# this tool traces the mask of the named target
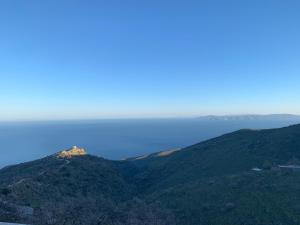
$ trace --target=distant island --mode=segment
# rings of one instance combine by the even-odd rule
[[[244,114],[240,115],[213,115],[201,116],[196,119],[218,121],[232,121],[251,120],[295,120],[300,120],[300,115],[286,114],[268,114],[264,115],[256,114]]]

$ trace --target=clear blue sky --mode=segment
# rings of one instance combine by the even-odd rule
[[[1,0],[0,8],[0,120],[31,119],[55,119],[141,117],[178,117],[213,114],[274,113],[300,113],[300,0],[209,0],[205,1],[173,0],[118,0],[103,1],[99,0]]]

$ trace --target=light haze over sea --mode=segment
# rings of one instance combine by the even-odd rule
[[[70,147],[74,145],[85,148],[89,153],[111,159],[120,159],[147,154],[153,152],[183,147],[229,132],[246,128],[256,129],[281,127],[290,125],[300,123],[300,119],[294,119],[274,120],[270,119],[262,120],[205,120],[197,118],[191,118],[189,119],[124,119],[102,120],[76,121],[26,122],[4,122],[0,123],[0,136],[1,150],[0,167],[32,160],[53,154],[59,151]]]

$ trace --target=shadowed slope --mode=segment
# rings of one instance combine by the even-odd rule
[[[137,174],[135,179],[139,182],[143,189],[153,186],[156,188],[162,188],[175,183],[192,181],[196,179],[202,179],[213,176],[218,176],[228,174],[232,174],[249,170],[254,167],[262,167],[267,163],[273,166],[280,164],[284,164],[296,159],[300,159],[300,125],[297,125],[279,129],[259,130],[242,130],[221,136],[189,147],[183,149],[165,157],[148,157],[138,160],[131,161],[142,171]]]

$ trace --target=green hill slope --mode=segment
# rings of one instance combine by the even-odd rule
[[[138,160],[131,160],[139,169],[133,180],[144,197],[149,202],[160,201],[168,208],[175,212],[178,224],[230,225],[235,224],[243,225],[264,224],[300,224],[299,210],[300,178],[300,169],[294,169],[280,168],[279,165],[299,165],[300,151],[300,125],[285,128],[268,130],[242,130],[191,146],[164,157],[154,154]],[[252,171],[254,167],[261,168],[261,171]]]
[[[286,164],[300,159],[300,125],[285,127],[287,128],[264,130],[242,130],[221,136],[183,149],[167,156],[161,157],[156,154],[137,160],[130,160],[141,170],[134,179],[144,188],[151,188],[154,184],[154,188],[161,188],[171,186],[175,183],[193,181],[199,179],[205,179],[209,177],[244,172],[248,171],[255,167],[261,168],[266,167],[276,166],[280,164]]]
[[[138,223],[148,224],[152,224],[153,220],[159,220],[160,217],[169,218],[164,213],[163,209],[158,210],[153,206],[145,204],[141,199],[135,198],[136,191],[134,186],[126,182],[120,173],[115,168],[115,163],[105,159],[89,155],[76,156],[63,158],[54,155],[39,160],[5,168],[0,171],[0,221],[17,222],[21,222],[40,225],[47,224],[67,225],[80,224],[105,224],[109,225],[122,224],[129,224],[132,220]],[[165,224],[170,220],[166,219],[158,224]]]

